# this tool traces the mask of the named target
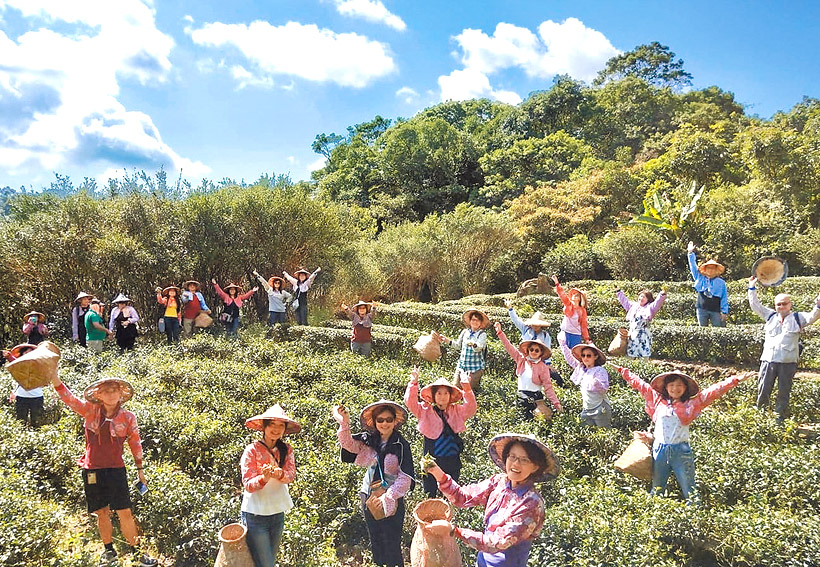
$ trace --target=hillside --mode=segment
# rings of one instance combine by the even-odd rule
[[[64,344],[60,376],[76,392],[100,376],[122,376],[133,383],[138,394],[127,406],[138,415],[147,458],[150,492],[134,502],[147,543],[164,558],[164,565],[211,566],[216,553],[218,527],[239,517],[239,457],[252,436],[243,426],[244,419],[279,401],[305,428],[293,441],[299,473],[291,491],[296,507],[287,515],[281,565],[293,567],[367,564],[369,550],[356,494],[362,470],[339,463],[330,406],[339,401],[356,413],[366,404],[381,397],[401,399],[411,366],[419,360],[410,348],[420,331],[456,331],[465,306],[482,306],[517,338],[501,306],[508,295],[489,295],[435,304],[385,304],[374,328],[374,358],[367,361],[345,351],[350,324],[333,320],[316,327],[293,327],[271,331],[256,324],[241,330],[238,342],[205,334],[172,348],[144,336],[137,351],[119,357],[108,351],[99,357]],[[611,463],[631,439],[631,432],[649,424],[641,398],[612,374],[613,429],[595,431],[579,423],[580,395],[575,388],[556,389],[566,411],[549,422],[519,423],[510,401],[515,387],[512,365],[491,332],[489,364],[477,417],[469,422],[462,477],[477,481],[495,472],[485,451],[488,438],[501,431],[532,432],[549,444],[560,458],[563,472],[555,482],[540,487],[547,504],[547,521],[529,559],[532,566],[815,565],[820,562],[820,445],[797,434],[798,423],[820,421],[820,378],[807,371],[796,381],[792,397],[793,417],[783,427],[775,425],[774,414],[753,409],[755,384],[746,382],[706,411],[692,427],[700,507],[688,507],[677,498],[649,498],[646,484],[616,472]],[[95,530],[83,510],[82,486],[75,462],[83,447],[81,420],[66,410],[48,390],[48,424],[37,431],[20,428],[7,404],[0,413],[0,564],[78,566],[95,562],[99,551]],[[685,368],[705,386],[737,370],[756,368],[760,325],[743,307],[742,281],[730,285],[737,324],[721,330],[692,327],[691,291],[683,282],[670,284],[670,301],[653,324],[658,352],[671,361],[623,362],[645,378],[670,367]],[[598,344],[607,344],[623,315],[610,295],[622,282],[584,282],[592,294],[591,333]],[[539,308],[558,321],[557,299],[550,296],[528,296],[514,300],[522,314]],[[422,383],[451,374],[457,353],[449,352],[439,363],[422,365]],[[800,307],[810,299],[803,290],[818,289],[817,280],[788,280]],[[807,367],[818,370],[818,333],[807,336]],[[458,510],[456,524],[481,527],[480,510]],[[419,460],[422,441],[412,421],[403,430]],[[408,513],[404,548],[409,548],[413,527]],[[565,377],[568,369],[559,354],[552,359]],[[409,510],[423,495],[418,487],[409,499]],[[633,282],[626,288],[629,294],[649,283]],[[11,377],[3,372],[0,387],[9,389]],[[464,547],[465,565],[474,562],[474,555]]]

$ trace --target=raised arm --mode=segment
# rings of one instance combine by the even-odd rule
[[[507,337],[503,331],[502,327],[500,322],[496,322],[494,326],[497,335],[499,339],[508,353],[517,364],[523,357],[520,351],[512,345]]]
[[[749,280],[749,284],[747,292],[747,296],[750,307],[753,311],[765,321],[775,313],[775,310],[763,306],[759,299],[755,285],[756,285],[757,279],[753,277]]]
[[[521,319],[517,314],[515,310],[512,306],[508,306],[508,311],[510,318],[513,323],[522,335],[525,331],[526,327]]]
[[[272,289],[271,287],[265,279],[258,272],[254,270],[253,273],[254,275],[263,287],[264,290],[269,293]]]
[[[296,278],[285,271],[283,271],[283,275],[286,280],[287,280],[295,289],[298,284],[298,282]]]
[[[616,290],[616,296],[619,302],[625,311],[629,312],[632,306],[632,303],[627,297],[622,290]]]
[[[419,372],[417,367],[415,367],[411,372],[411,377],[407,385],[404,395],[404,403],[412,414],[417,418],[419,418],[423,409],[419,402],[419,398],[418,394],[419,390],[418,383],[418,378]]]
[[[667,297],[667,294],[665,290],[662,290],[657,298],[650,304],[649,309],[650,315],[650,319],[653,318],[663,305]]]
[[[625,367],[618,366],[613,364],[613,366],[619,374],[620,374],[630,387],[639,392],[646,401],[656,401],[661,395],[651,387],[649,383],[645,381]]]
[[[250,298],[257,291],[258,287],[253,288],[247,292],[238,296],[238,300],[244,301]]]
[[[217,294],[223,301],[223,302],[227,302],[229,300],[229,296],[222,289],[216,281],[217,280],[212,280],[212,283]]]
[[[573,369],[578,367],[582,363],[573,356],[571,349],[567,346],[565,334],[562,330],[558,335],[558,341],[564,358],[567,364]]]

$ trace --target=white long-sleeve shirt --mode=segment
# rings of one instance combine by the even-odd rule
[[[820,305],[815,305],[811,312],[791,312],[783,318],[776,310],[763,306],[759,299],[755,288],[748,288],[748,298],[751,309],[764,320],[764,345],[760,360],[765,362],[786,363],[797,363],[799,356],[799,338],[802,328],[811,324],[820,319]]]

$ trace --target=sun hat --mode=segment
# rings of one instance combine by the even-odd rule
[[[93,298],[93,295],[87,293],[83,291],[79,293],[77,297],[75,299],[75,303],[80,301],[81,299],[86,298]]]
[[[184,282],[182,287],[183,287],[186,291],[190,283],[195,285],[198,291],[201,286],[200,282],[199,282],[195,280],[189,280],[185,282]]]
[[[451,384],[446,378],[440,377],[437,380],[421,389],[420,395],[422,399],[430,405],[434,405],[434,397],[433,390],[437,387],[447,387],[450,391],[450,402],[451,404],[459,402],[463,399],[463,391],[459,388]]]
[[[181,293],[181,289],[174,285],[170,285],[162,290],[161,295],[166,296],[168,295],[170,290],[176,290],[178,296]]]
[[[101,399],[97,398],[97,394],[102,385],[112,382],[118,384],[121,388],[121,392],[120,403],[125,403],[133,397],[134,392],[134,388],[128,381],[117,378],[104,378],[94,382],[84,389],[84,396],[87,401],[94,403],[101,403]]]
[[[543,352],[542,359],[547,359],[551,357],[552,351],[550,347],[546,345],[543,341],[536,339],[531,340],[527,340],[521,341],[518,348],[521,353],[526,357],[528,353],[528,346],[531,344],[537,344],[542,348]]]
[[[669,371],[656,375],[650,382],[650,386],[655,390],[662,395],[667,395],[664,388],[665,378],[672,376],[679,377],[683,379],[687,386],[688,393],[690,398],[698,394],[700,388],[696,381],[686,374],[676,371]]]
[[[546,327],[550,325],[550,321],[544,319],[544,315],[539,311],[536,311],[531,317],[523,321],[523,324],[527,326],[533,326]]]
[[[765,287],[772,287],[780,284],[788,277],[788,263],[784,260],[778,257],[772,256],[765,256],[758,259],[754,264],[752,268],[752,275],[757,278],[758,283]]]
[[[43,341],[33,348],[28,344],[17,345],[11,349],[10,354],[18,354],[15,359],[7,363],[5,367],[20,386],[27,390],[46,386],[57,374],[57,369],[60,358],[60,349],[53,343],[49,341]]]
[[[303,268],[300,268],[294,272],[294,276],[298,276],[298,274],[303,273],[309,276],[312,274],[310,272]]]
[[[360,422],[363,428],[374,430],[375,426],[373,415],[377,409],[384,407],[390,407],[395,410],[396,418],[395,426],[398,427],[407,420],[407,411],[398,403],[385,399],[381,399],[364,407],[360,415]]]
[[[582,343],[575,346],[571,349],[572,355],[580,362],[582,361],[581,357],[581,353],[584,348],[589,348],[593,350],[597,353],[596,364],[598,366],[602,366],[606,361],[606,356],[598,347],[591,343]]]
[[[698,270],[701,274],[705,276],[710,277],[705,271],[714,270],[717,272],[716,276],[710,276],[715,277],[723,274],[725,270],[725,266],[712,259],[698,266]]]
[[[473,314],[478,314],[481,318],[481,329],[485,328],[489,325],[490,321],[489,317],[484,313],[477,309],[469,309],[464,313],[462,318],[465,326],[469,328],[470,326],[470,319]]]
[[[489,455],[492,461],[504,472],[506,472],[505,464],[502,459],[504,449],[509,443],[517,441],[534,444],[544,454],[547,464],[546,470],[539,474],[531,477],[531,482],[543,482],[556,478],[560,470],[557,459],[552,450],[532,435],[527,435],[512,433],[504,433],[495,436],[489,443],[488,448]]]
[[[111,304],[126,303],[130,302],[132,300],[122,293],[119,293],[111,302]]]
[[[571,298],[574,292],[581,296],[580,306],[585,308],[588,304],[588,298],[585,292],[578,288],[571,288],[568,293],[567,297]]]
[[[259,431],[263,431],[263,426],[264,420],[276,420],[285,422],[286,427],[284,435],[296,434],[301,430],[301,425],[286,414],[281,406],[278,403],[269,408],[263,413],[246,419],[245,426],[250,429]]]
[[[28,320],[30,317],[36,315],[38,318],[38,323],[42,323],[46,321],[46,317],[43,313],[35,311],[30,312],[24,316],[24,321]]]
[[[242,288],[238,285],[233,283],[229,284],[222,289],[227,293],[229,289],[234,288],[239,292]]]
[[[359,300],[356,304],[351,307],[351,309],[355,312],[361,306],[366,306],[368,309],[368,313],[372,308],[372,303]]]
[[[280,283],[280,289],[283,289],[289,283],[286,283],[284,279],[278,276],[271,276],[273,277],[269,278],[268,283],[270,287],[274,287],[274,282],[278,280]]]

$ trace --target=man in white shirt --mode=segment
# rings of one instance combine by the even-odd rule
[[[778,423],[789,417],[789,401],[792,384],[799,357],[799,340],[802,329],[820,319],[820,293],[815,300],[815,305],[811,312],[792,312],[792,300],[788,294],[780,294],[775,297],[775,310],[762,305],[758,297],[756,289],[757,278],[753,277],[749,279],[748,298],[751,309],[764,320],[764,343],[758,380],[758,393],[756,405],[762,409],[768,406],[776,377],[778,384],[778,389],[775,408],[778,415]]]

